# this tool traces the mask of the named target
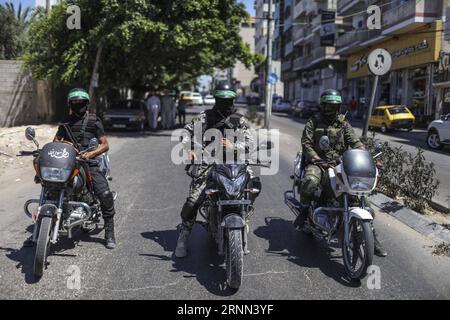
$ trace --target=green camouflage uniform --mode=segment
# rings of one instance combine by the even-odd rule
[[[205,164],[194,164],[195,167],[193,171],[195,175],[192,180],[189,189],[189,193],[186,201],[192,203],[198,208],[202,201],[205,188],[206,188],[207,180],[211,168]],[[235,130],[238,131],[238,135],[242,134],[246,139],[243,141],[238,141],[234,143],[235,147],[235,150],[239,150],[242,152],[250,152],[254,147],[253,136],[250,131],[251,130],[247,119],[243,116],[235,113],[239,119]],[[211,128],[214,123],[208,123],[207,116],[207,112],[213,112],[213,109],[201,113],[197,116],[189,123],[184,127],[190,134],[191,138],[186,136],[183,140],[183,143],[188,151],[191,147],[191,139],[194,134],[194,126],[196,122],[200,122],[202,125],[202,133]],[[252,179],[254,176],[252,169],[247,166],[247,171]]]
[[[300,190],[300,194],[303,204],[309,204],[315,198],[315,194],[319,189],[323,189],[327,197],[333,197],[333,191],[329,189],[330,184],[328,175],[326,170],[317,165],[311,164],[310,161],[314,156],[318,156],[322,159],[328,161],[336,161],[347,149],[364,148],[363,144],[356,135],[352,127],[345,118],[345,115],[340,115],[329,125],[319,117],[313,117],[307,123],[304,129],[301,141],[303,153],[306,157],[306,163],[310,163],[306,167]],[[322,150],[319,146],[320,138],[325,135],[328,136],[330,148],[326,151]]]

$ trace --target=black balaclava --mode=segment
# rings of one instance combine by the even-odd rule
[[[232,114],[235,110],[234,103],[234,99],[226,98],[222,98],[216,97],[215,99],[216,103],[215,104],[215,108],[224,116],[228,116]]]
[[[322,115],[325,121],[330,124],[331,123],[336,119],[338,115],[340,110],[340,106],[339,104],[335,104],[323,103],[322,106]]]
[[[73,100],[70,104],[70,107],[72,111],[75,116],[80,118],[83,117],[88,110],[88,103],[85,101],[80,102],[74,101]]]

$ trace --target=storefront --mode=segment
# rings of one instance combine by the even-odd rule
[[[374,48],[384,48],[391,53],[393,62],[390,73],[380,78],[375,104],[379,105],[384,104],[403,104],[410,107],[419,120],[424,122],[434,119],[436,107],[436,94],[433,89],[433,75],[439,60],[439,55],[441,47],[441,33],[442,23],[438,21],[429,26],[424,26],[411,31],[407,35],[403,35],[383,41],[378,44],[360,51],[349,56],[347,60],[347,85],[350,89],[350,95],[356,98],[361,109],[365,110],[368,106],[372,89],[373,77],[370,73],[367,66],[367,57]]]

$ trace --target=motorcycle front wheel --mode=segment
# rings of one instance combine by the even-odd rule
[[[228,235],[226,244],[225,257],[227,280],[228,287],[238,290],[242,283],[243,269],[243,248],[242,233],[242,229],[228,229]]]
[[[368,267],[372,264],[374,249],[374,240],[372,228],[370,222],[366,222],[359,219],[351,219],[349,226],[349,243],[347,244],[345,240],[342,243],[342,250],[345,270],[347,274],[351,279],[360,280],[366,276]]]
[[[42,277],[46,265],[50,244],[50,235],[53,223],[53,219],[50,217],[43,217],[40,222],[40,226],[38,240],[37,240],[33,272],[36,277]]]

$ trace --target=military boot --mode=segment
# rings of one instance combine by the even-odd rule
[[[113,218],[106,218],[104,219],[105,227],[105,244],[106,248],[110,249],[114,249],[116,248],[116,244],[114,230],[114,222]]]
[[[301,230],[305,224],[306,221],[308,216],[310,206],[308,205],[301,204],[301,208],[299,214],[296,218],[293,223],[295,229],[297,230]]]
[[[192,222],[184,221],[179,227],[179,235],[175,251],[175,256],[178,258],[183,258],[187,256],[187,253],[188,239],[192,229],[193,224]]]

